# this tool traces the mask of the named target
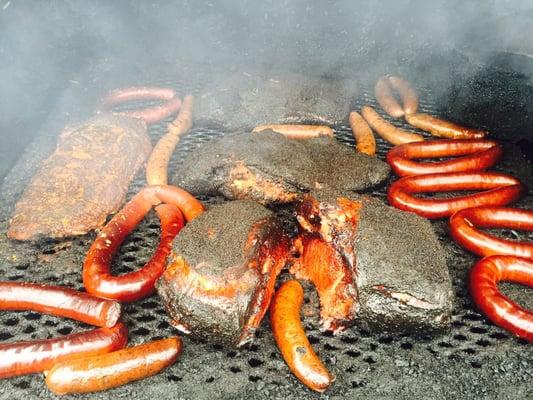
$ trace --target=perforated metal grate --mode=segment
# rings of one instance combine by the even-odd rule
[[[449,241],[445,222],[439,221],[432,223],[446,252],[457,298],[451,330],[436,336],[419,336],[376,333],[352,329],[338,336],[318,331],[318,296],[307,286],[304,323],[310,341],[337,379],[331,389],[322,396],[310,392],[290,374],[279,353],[270,332],[268,317],[264,320],[254,343],[243,349],[235,350],[184,338],[185,351],[177,363],[157,376],[103,393],[72,398],[118,398],[150,399],[156,396],[161,399],[267,398],[272,399],[323,398],[465,398],[472,399],[489,398],[512,399],[533,398],[533,350],[525,341],[519,340],[491,324],[473,308],[466,289],[467,272],[476,259]],[[0,239],[0,277],[15,281],[23,280],[66,285],[82,290],[81,267],[86,252],[94,238],[94,234],[62,241],[43,241],[33,244],[9,242],[5,235],[7,221],[13,205],[33,171],[55,142],[54,133],[40,135],[28,148],[6,180],[1,192]],[[83,324],[30,312],[1,312],[0,317],[0,341],[9,341],[51,337],[87,329]],[[157,296],[125,306],[124,319],[130,329],[130,345],[177,334],[167,323],[165,311]],[[125,242],[113,263],[114,273],[124,273],[140,268],[149,257],[158,242],[159,224],[152,212]],[[46,399],[55,397],[47,390],[41,375],[31,375],[0,381],[0,398]],[[188,151],[222,134],[216,130],[197,127],[182,140],[171,161],[171,170],[176,169]],[[497,169],[529,176],[528,184],[533,188],[533,179],[514,149]],[[504,284],[503,291],[529,309],[533,308],[531,292],[518,285]],[[439,109],[432,101],[431,91],[420,88],[421,111],[439,114]],[[364,104],[376,105],[370,87],[363,87],[355,104],[357,110]],[[336,138],[350,146],[354,144],[350,130],[345,125],[336,128]],[[189,90],[196,92],[199,86],[186,87],[183,83],[170,80],[153,83],[173,86],[182,94]],[[132,197],[145,183],[143,170],[131,186],[128,197]],[[149,128],[153,143],[165,132],[166,122]],[[533,240],[533,235],[507,230],[503,234],[514,239]],[[383,158],[389,146],[378,138],[379,157]],[[533,195],[519,202],[518,206],[533,208]],[[385,200],[386,187],[371,193]],[[208,203],[217,199],[203,199]]]

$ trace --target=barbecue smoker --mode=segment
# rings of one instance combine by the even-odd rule
[[[28,281],[83,289],[81,267],[97,233],[58,239],[42,239],[32,242],[10,240],[6,234],[15,204],[42,163],[55,149],[59,133],[67,126],[93,118],[101,97],[112,89],[131,86],[154,86],[172,88],[182,99],[187,93],[201,99],[225,76],[241,76],[244,81],[259,70],[325,79],[342,87],[349,111],[370,105],[398,127],[412,129],[404,120],[388,118],[374,99],[374,83],[385,74],[399,75],[413,84],[420,98],[419,111],[488,131],[489,137],[503,144],[504,158],[490,170],[514,175],[533,191],[533,47],[528,40],[533,33],[533,6],[528,2],[392,1],[376,2],[329,1],[317,3],[297,0],[213,2],[46,1],[21,3],[11,0],[0,1],[0,281]],[[158,294],[124,305],[122,320],[129,330],[129,346],[177,335],[182,336],[184,351],[177,362],[157,375],[107,391],[80,395],[71,398],[192,399],[284,399],[315,398],[342,399],[520,399],[533,398],[533,349],[529,343],[494,325],[474,305],[468,291],[468,274],[477,257],[458,246],[450,236],[446,219],[430,222],[445,253],[455,295],[450,327],[442,332],[405,333],[376,331],[353,327],[337,335],[320,329],[316,290],[306,283],[302,319],[309,341],[336,380],[323,395],[310,391],[291,374],[274,341],[268,316],[264,318],[251,342],[237,349],[182,335],[173,327]],[[87,324],[33,312],[1,311],[0,316],[0,342],[51,338],[87,330]],[[152,211],[121,246],[111,265],[115,275],[131,272],[144,265],[158,247],[161,223]],[[230,128],[194,121],[192,130],[180,141],[169,162],[171,184],[186,156],[203,144],[237,130],[232,119]],[[57,399],[46,387],[41,373],[0,380],[0,399]],[[502,292],[528,310],[533,310],[532,290],[519,284],[502,283]],[[333,123],[334,138],[352,149],[354,141],[347,118]],[[152,145],[165,134],[173,116],[147,127]],[[533,233],[509,229],[494,231],[506,239],[533,241]],[[125,198],[129,200],[147,184],[142,169],[130,184]],[[393,175],[386,183],[364,193],[385,201],[389,185],[398,178]],[[117,107],[120,112],[159,104],[143,100]],[[377,158],[383,160],[392,146],[377,136]],[[513,206],[533,210],[533,194],[527,194]],[[206,207],[221,202],[218,196],[199,197]],[[290,219],[293,210],[282,207],[275,212]],[[290,278],[287,272],[282,272],[277,284]]]

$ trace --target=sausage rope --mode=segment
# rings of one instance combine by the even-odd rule
[[[164,269],[166,258],[169,254],[172,241],[184,225],[183,216],[189,221],[204,211],[201,203],[188,193],[178,188],[170,186],[149,186],[143,189],[124,206],[102,230],[90,248],[83,266],[83,281],[87,292],[101,297],[114,299],[125,302],[131,302],[147,296],[153,293],[156,280],[160,277]],[[154,205],[161,222],[161,237],[159,245],[149,262],[140,270],[119,276],[112,276],[110,265],[113,257],[126,237],[130,234]]]
[[[397,146],[390,150],[387,154],[386,159],[396,174],[400,176],[419,175],[423,174],[453,172],[481,171],[489,168],[498,162],[501,158],[503,153],[503,149],[501,145],[494,141],[481,139],[459,140],[449,140],[443,139],[417,143],[408,143]],[[449,160],[434,162],[424,162],[412,161],[415,159],[440,158],[443,157],[457,157]]]

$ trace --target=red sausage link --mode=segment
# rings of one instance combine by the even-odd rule
[[[533,242],[521,242],[510,240],[502,239],[476,229],[477,227],[484,228],[506,228],[520,230],[533,231],[533,211],[514,208],[485,206],[481,207],[469,208],[458,211],[450,217],[450,230],[452,238],[459,244],[466,249],[482,257],[499,254],[504,255],[513,255],[528,258],[533,258]]]
[[[124,111],[120,113],[134,117],[143,119],[148,124],[155,123],[176,113],[179,109],[181,105],[181,101],[176,95],[175,91],[167,88],[151,87],[127,87],[129,88],[118,89],[111,91],[101,101],[103,109],[109,109],[116,105],[135,100],[162,100],[166,102],[161,105],[152,107],[148,107],[140,110],[130,111]]]
[[[100,328],[89,331],[67,335],[62,337],[43,340],[25,341],[4,344],[0,344],[0,378],[6,378],[15,376],[40,372],[48,370],[59,362],[110,352],[123,348],[127,343],[127,329],[124,324],[120,323],[111,328]]]
[[[478,171],[484,170],[490,167],[496,163],[501,159],[503,152],[503,147],[496,142],[491,140],[475,139],[466,139],[464,140],[436,140],[424,142],[416,142],[403,144],[395,147],[389,151],[386,158],[395,173],[400,176],[418,175],[436,173],[455,172]],[[436,162],[420,162],[412,161],[413,159],[430,158],[439,158],[442,157],[458,157],[454,159]]]
[[[7,310],[20,311],[29,310],[61,317],[69,318],[92,325],[103,327],[111,327],[115,325],[121,313],[121,305],[114,301],[101,299],[86,293],[80,292],[70,288],[23,282],[0,282],[0,310]]]
[[[181,353],[182,347],[182,341],[177,337],[166,338],[137,346],[106,354],[69,361],[55,365],[46,377],[46,384],[53,393],[60,395],[70,393],[84,393],[100,391],[110,389],[127,383],[154,375],[175,362]]]
[[[477,262],[470,273],[470,291],[474,301],[482,312],[497,325],[528,341],[533,343],[533,313],[524,309],[509,299],[500,292],[497,285],[501,281],[511,281],[533,287],[533,260],[507,255],[497,255],[484,258]]]
[[[464,208],[486,205],[503,206],[515,201],[526,193],[526,188],[518,179],[509,175],[489,172],[464,172],[456,173],[430,174],[404,177],[393,183],[389,189],[388,194],[389,203],[395,207],[405,211],[410,211],[427,218],[434,219],[447,217]],[[483,192],[457,197],[436,199],[418,198],[411,195],[416,193],[460,191],[479,190]]]
[[[166,258],[170,251],[172,241],[184,224],[182,211],[188,221],[203,211],[203,206],[192,196],[183,190],[169,186],[150,186],[143,189],[131,200],[124,207],[102,230],[89,250],[83,268],[83,281],[87,292],[101,297],[114,299],[124,302],[131,302],[147,296],[153,293],[156,280],[160,277],[164,270]],[[154,205],[161,222],[162,233],[158,247],[149,262],[140,270],[119,276],[112,276],[110,265],[113,257],[126,237],[132,232]]]

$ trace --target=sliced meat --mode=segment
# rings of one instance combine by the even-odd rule
[[[233,201],[214,206],[192,221],[183,229],[173,243],[173,252],[168,262],[166,271],[157,283],[157,290],[164,302],[173,326],[185,333],[189,333],[193,336],[232,346],[239,346],[251,340],[269,305],[273,293],[276,278],[286,262],[289,249],[289,242],[278,219],[267,209],[252,201]]]
[[[176,185],[196,195],[222,195],[230,199],[252,199],[263,204],[295,202],[302,194],[312,190],[334,188],[338,191],[352,191],[363,190],[381,183],[388,177],[390,169],[387,164],[373,157],[361,153],[330,138],[321,138],[302,140],[291,140],[278,133],[271,131],[264,131],[260,134],[242,133],[233,133],[205,144],[191,152],[177,172],[173,180]]]
[[[353,321],[370,330],[409,331],[437,330],[448,326],[451,316],[453,296],[451,281],[445,261],[445,257],[429,222],[413,214],[399,211],[385,205],[379,201],[366,196],[353,200],[331,195],[314,197],[308,194],[297,208],[297,216],[301,231],[298,241],[300,256],[290,269],[297,277],[310,280],[316,286],[321,302],[321,317],[324,328],[335,331],[343,329]]]
[[[250,128],[259,125],[273,123],[317,123],[331,125],[342,123],[347,119],[351,103],[357,92],[353,80],[347,81],[308,77],[296,73],[279,72],[241,72],[215,78],[198,98],[195,113],[195,125],[205,124],[224,128],[229,131]]]
[[[123,202],[130,182],[149,155],[151,148],[149,138],[146,133],[146,124],[139,119],[120,115],[108,114],[101,114],[78,126],[70,128],[62,133],[55,151],[46,159],[38,172],[27,187],[16,205],[9,227],[8,234],[10,238],[21,240],[35,239],[41,236],[57,238],[67,236],[84,234],[103,225],[108,215],[117,210]]]

